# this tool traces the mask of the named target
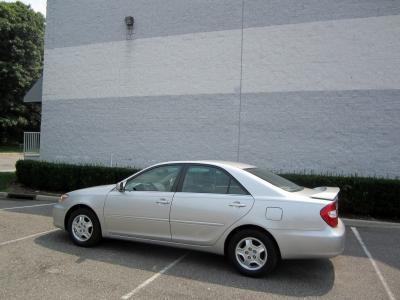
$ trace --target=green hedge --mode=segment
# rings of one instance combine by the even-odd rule
[[[356,215],[360,216],[396,220],[400,220],[400,180],[396,179],[390,179],[350,176],[335,176],[296,174],[280,174],[284,177],[302,186],[308,187],[327,186],[338,186],[341,190],[339,197],[339,208],[341,215]],[[16,165],[16,175],[18,181],[28,187],[42,190],[51,191],[63,192],[91,186],[115,183],[125,178],[138,171],[137,169],[119,168],[112,168],[99,166],[85,165],[75,165],[27,160],[19,160]]]
[[[8,188],[13,181],[14,183],[15,178],[15,174],[10,172],[0,172],[0,191],[7,191]]]
[[[339,210],[342,215],[354,215],[385,219],[400,220],[400,180],[396,179],[389,179],[368,177],[346,176],[331,176],[315,175],[293,174],[280,174],[284,177],[302,186],[308,187],[329,186],[338,186],[341,190],[339,196]]]
[[[60,163],[54,163],[29,160],[19,160],[16,164],[16,175],[18,182],[19,182],[28,187],[41,190],[59,192],[64,192],[92,186],[115,183],[137,172],[137,169],[119,168],[113,168],[100,166],[86,165],[76,165]]]

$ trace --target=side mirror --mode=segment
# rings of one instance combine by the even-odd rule
[[[124,182],[120,182],[116,184],[116,190],[120,192],[124,192],[125,188],[124,186]]]

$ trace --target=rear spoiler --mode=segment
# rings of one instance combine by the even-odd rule
[[[317,188],[312,189],[316,191],[316,193],[311,195],[310,197],[312,198],[333,201],[337,200],[339,192],[340,192],[340,188],[336,187],[317,187]]]

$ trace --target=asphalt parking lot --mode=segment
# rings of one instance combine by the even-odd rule
[[[52,224],[52,203],[40,201],[0,200],[0,299],[149,299],[288,299],[305,298],[344,299],[400,299],[400,226],[387,226],[373,227],[364,225],[347,227],[346,249],[343,255],[331,259],[282,261],[273,275],[267,278],[254,279],[245,277],[236,273],[221,256],[204,253],[130,242],[106,240],[96,248],[81,248],[73,245],[65,232],[55,229]]]

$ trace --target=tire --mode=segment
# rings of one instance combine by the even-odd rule
[[[227,252],[228,257],[233,266],[241,273],[247,276],[258,277],[268,275],[274,270],[279,260],[279,251],[275,245],[275,241],[268,235],[256,229],[244,229],[234,234],[230,240],[228,245]]]
[[[89,209],[85,208],[80,208],[72,212],[68,220],[68,225],[67,229],[71,239],[77,245],[83,247],[91,247],[99,243],[102,238],[101,227],[97,217],[95,213]]]

